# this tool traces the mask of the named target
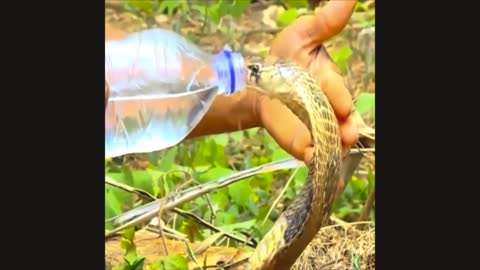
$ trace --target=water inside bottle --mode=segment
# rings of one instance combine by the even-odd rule
[[[202,87],[195,87],[196,90],[177,94],[161,95],[151,95],[145,94],[132,97],[114,97],[109,100],[105,116],[105,141],[106,157],[111,157],[120,156],[129,153],[146,153],[170,147],[183,140],[202,118],[219,91],[217,86],[206,86]]]

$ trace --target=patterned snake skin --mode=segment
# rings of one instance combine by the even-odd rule
[[[309,168],[308,178],[300,194],[288,208],[283,212],[269,232],[264,237],[246,263],[243,269],[273,269],[277,270],[290,269],[305,248],[312,240],[319,230],[327,221],[331,213],[340,174],[341,148],[338,123],[334,112],[328,100],[314,79],[303,68],[277,58],[273,60],[268,64],[252,63],[248,65],[248,75],[249,83],[248,87],[282,102],[306,125],[311,132],[314,145],[314,155]]]

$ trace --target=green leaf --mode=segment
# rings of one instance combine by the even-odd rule
[[[296,192],[299,192],[303,187],[305,183],[306,179],[308,175],[308,168],[304,167],[300,167],[297,172],[294,178],[294,185]]]
[[[351,180],[350,181],[351,186],[352,184],[352,188],[354,192],[355,193],[362,193],[366,191],[367,189],[367,181],[364,180],[357,177],[353,176]]]
[[[268,219],[267,219],[264,224],[263,221],[260,221],[256,223],[255,229],[259,232],[260,236],[259,238],[261,239],[272,227],[274,223],[272,220]]]
[[[117,215],[118,214],[117,210],[123,211],[124,208],[128,208],[132,206],[133,202],[131,194],[128,193],[122,190],[107,185],[106,187],[105,185],[105,192],[111,193],[111,195],[109,195],[105,194],[105,204],[106,214],[110,214],[114,211]],[[112,177],[112,179],[117,179]],[[115,197],[115,199],[111,198]],[[121,181],[117,181],[120,182],[121,184]],[[112,208],[109,207],[114,207]],[[106,209],[111,209],[109,210]]]
[[[232,231],[238,229],[249,229],[253,226],[255,225],[256,221],[255,219],[252,219],[247,221],[238,223],[224,223],[224,225],[218,226],[219,229],[227,231]],[[234,216],[233,218],[235,218]]]
[[[152,181],[152,177],[151,173],[145,170],[134,170],[136,171],[132,171],[133,187],[138,188],[136,189],[141,189],[151,194],[153,194]]]
[[[244,134],[243,131],[236,131],[238,132],[234,132],[230,133],[230,137],[234,139],[236,141],[240,141],[244,138]]]
[[[352,54],[352,52],[351,48],[347,45],[344,46],[336,50],[332,53],[332,58],[342,72],[346,72],[347,62],[347,61]]]
[[[281,159],[291,158],[291,155],[287,152],[281,148],[279,147],[273,151],[272,157],[272,161],[283,160]]]
[[[229,138],[228,134],[218,134],[220,135],[213,136],[213,138],[217,144],[218,144],[222,146],[226,146],[228,144]]]
[[[218,212],[216,217],[215,222],[217,226],[221,225],[225,225],[234,224],[236,220],[236,215],[231,213],[225,212]]]
[[[297,19],[296,18],[299,14],[296,8],[290,8],[280,14],[277,19],[280,26],[287,26]]]
[[[105,190],[105,207],[106,217],[107,219],[120,214],[122,211],[121,203],[120,202],[111,189],[107,188]]]
[[[177,269],[186,270],[188,269],[188,265],[187,261],[185,257],[179,254],[175,254],[177,255],[172,255],[163,257],[160,259],[154,262],[150,267],[151,270],[166,270]]]
[[[251,128],[246,130],[246,131],[249,135],[251,137],[255,135],[259,132],[260,129],[258,127],[256,128]],[[268,48],[267,50],[269,50]]]
[[[153,169],[148,169],[146,170],[150,173],[152,180],[152,184],[153,196],[157,198],[161,193],[161,189],[159,183],[161,181],[163,181],[163,175],[166,174],[162,171],[157,170]]]
[[[270,191],[271,189],[271,185],[274,179],[273,178],[273,174],[271,173],[263,173],[265,174],[260,174],[255,176],[253,181],[251,182],[251,186],[254,187],[258,187],[265,191]]]
[[[369,93],[363,93],[358,96],[358,97],[355,104],[356,108],[357,111],[362,115],[369,113],[373,116],[373,120],[375,116],[375,94]]]
[[[231,11],[231,15],[235,18],[240,18],[240,17],[244,12],[248,6],[250,1],[251,0],[235,0],[230,10]]]
[[[229,194],[234,202],[239,205],[242,206],[246,206],[248,202],[248,200],[252,193],[252,189],[249,183],[250,182],[248,179],[229,185],[228,188]]]
[[[121,243],[121,247],[124,253],[126,254],[133,249],[135,249],[134,240],[135,232],[135,228],[133,227],[127,227],[122,233]]]
[[[128,270],[143,270],[144,268],[145,257],[139,256],[130,264]]]
[[[226,208],[228,204],[228,198],[224,193],[217,191],[210,196],[211,201],[217,209],[218,210],[224,211]]]
[[[186,1],[177,1],[167,0],[163,0],[162,2],[161,0],[159,7],[158,6],[158,11],[164,13],[166,12],[169,16],[172,16],[173,13],[176,8],[184,9],[186,6]]]
[[[250,212],[255,216],[257,215],[259,211],[258,208],[253,199],[253,197],[249,197],[247,206]],[[255,195],[254,193],[253,195]]]
[[[198,143],[194,158],[192,163],[193,167],[205,166],[205,165],[209,166],[213,165],[208,161],[211,160],[214,153],[212,153],[212,149],[209,147],[209,143],[207,139],[203,138],[204,139],[200,139],[196,142]]]
[[[147,15],[151,15],[153,11],[153,0],[127,0],[128,5],[138,9],[145,13]]]
[[[367,11],[368,9],[366,4],[361,2],[362,1],[357,1],[355,8],[355,12],[358,12]]]
[[[220,22],[221,17],[225,14],[226,6],[224,2],[225,1],[219,0],[216,4],[212,6],[207,8],[207,12],[211,20],[217,24]]]
[[[169,171],[172,167],[174,164],[175,159],[178,150],[177,147],[174,147],[167,149],[164,154],[162,159],[159,161],[158,165],[158,169],[162,171]]]
[[[287,7],[292,8],[306,8],[307,6],[307,0],[285,0]]]
[[[198,178],[199,182],[203,183],[215,180],[231,175],[234,171],[226,168],[219,167],[215,167],[215,168],[210,169],[204,173],[201,174]]]

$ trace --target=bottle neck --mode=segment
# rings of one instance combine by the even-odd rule
[[[213,60],[213,65],[219,86],[219,92],[225,95],[230,95],[236,92],[245,88],[246,82],[246,70],[245,63],[244,59],[241,54],[233,52],[229,50],[224,50],[216,55]]]

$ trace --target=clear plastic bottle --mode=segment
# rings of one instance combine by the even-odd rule
[[[174,32],[158,29],[151,29],[141,32],[132,34],[121,40],[106,41],[105,58],[105,74],[109,89],[109,98],[105,115],[105,157],[114,157],[126,154],[157,151],[174,145],[183,140],[198,123],[209,108],[216,95],[228,95],[245,88],[246,70],[243,57],[226,49],[216,55],[207,53]]]

